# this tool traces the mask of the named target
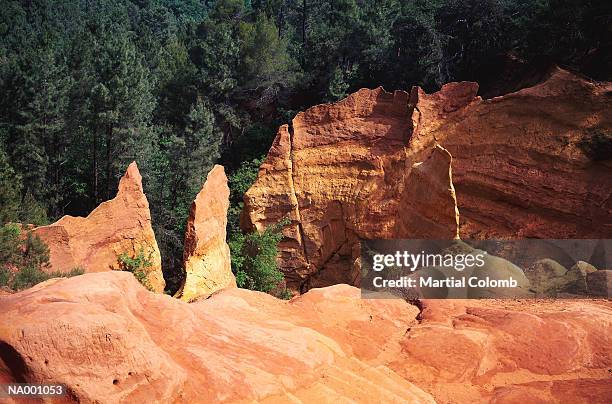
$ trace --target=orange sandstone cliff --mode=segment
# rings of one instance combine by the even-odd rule
[[[609,137],[612,130],[612,84],[590,82],[557,68],[547,80],[533,87],[489,100],[477,97],[478,84],[469,82],[449,83],[430,96],[416,86],[410,93],[363,89],[336,103],[316,106],[298,114],[290,124],[281,127],[255,182],[246,194],[241,224],[246,231],[260,230],[287,217],[291,220],[280,246],[279,263],[289,287],[302,292],[314,287],[340,283],[357,284],[358,274],[359,239],[452,238],[457,234],[463,238],[604,238],[612,236],[612,159],[598,154],[598,142]],[[459,217],[459,229],[453,226]]]
[[[148,280],[153,290],[163,292],[165,285],[161,267],[161,256],[152,227],[148,201],[143,191],[142,178],[135,162],[132,162],[120,182],[116,198],[102,203],[86,217],[65,216],[51,225],[34,228],[33,233],[37,235],[49,246],[51,270],[56,271],[67,272],[76,267],[80,267],[86,272],[97,272],[119,269],[118,255],[124,253],[134,257],[142,250],[146,255],[150,255],[152,265],[148,273]]]
[[[229,207],[229,197],[230,193],[224,169],[221,165],[216,165],[209,173],[205,182],[192,204],[186,228],[184,251],[183,259],[186,275],[184,283],[177,296],[186,301],[190,301],[199,297],[206,297],[218,290],[230,287],[236,287],[235,279],[231,270],[230,259],[230,251],[226,241],[227,212]]]
[[[453,83],[443,86],[439,92],[428,96],[419,88],[413,89],[411,96],[413,130],[411,143],[416,152],[435,139],[453,154],[453,177],[461,218],[461,238],[483,238],[487,237],[510,238],[612,238],[612,159],[609,142],[612,137],[612,83],[597,83],[588,81],[561,69],[555,69],[547,80],[533,87],[488,100],[476,96],[478,86],[474,83]]]

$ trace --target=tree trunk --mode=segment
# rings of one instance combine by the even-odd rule
[[[112,154],[113,129],[113,126],[109,124],[107,127],[106,140],[106,198],[107,200],[111,198],[111,188],[112,184],[111,180],[112,176],[112,166],[111,162]]]
[[[60,217],[60,203],[61,198],[60,181],[60,152],[58,131],[57,130],[53,132],[52,149],[52,155],[51,159],[53,180],[53,187],[54,199],[53,203],[52,210],[53,217]]]
[[[93,153],[92,164],[92,174],[93,184],[94,204],[97,205],[99,201],[98,177],[98,163],[97,159],[98,147],[98,132],[96,127],[93,133],[93,148],[92,155]]]
[[[281,38],[282,36],[282,28],[284,21],[284,2],[281,2],[281,5],[279,6],[279,10],[277,18],[278,33],[278,37]]]
[[[305,52],[307,42],[306,35],[306,30],[307,10],[307,0],[303,0],[302,13],[302,33],[303,45],[303,49]]]

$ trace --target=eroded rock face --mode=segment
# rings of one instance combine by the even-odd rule
[[[445,240],[459,238],[459,213],[452,178],[452,157],[448,151],[436,144],[432,151],[425,161],[413,164],[411,172],[408,176],[400,197],[397,215],[395,219],[395,227],[392,232],[402,238],[441,239]]]
[[[291,289],[305,291],[312,287],[341,283],[357,284],[358,276],[359,238],[409,238],[424,233],[433,238],[454,238],[457,233],[457,213],[450,166],[451,156],[446,150],[433,144],[417,156],[410,156],[407,149],[411,128],[407,93],[400,91],[390,94],[379,88],[375,90],[362,90],[335,104],[317,106],[297,115],[290,128],[286,125],[281,127],[253,187],[246,193],[242,224],[245,230],[260,230],[287,217],[292,223],[284,229],[285,238],[280,245],[280,266]]]
[[[235,279],[231,270],[230,251],[226,241],[227,212],[229,207],[229,190],[224,169],[221,165],[215,165],[208,175],[203,187],[192,204],[186,228],[184,251],[184,264],[186,275],[185,282],[177,296],[186,301],[208,296],[214,292],[229,287],[236,287]]]
[[[612,363],[612,307],[610,301],[602,300],[579,301],[557,300],[520,301],[504,300],[431,300],[422,302],[421,323],[409,331],[401,343],[402,352],[389,366],[399,374],[433,395],[438,402],[462,403],[467,402],[591,402],[604,403],[612,392],[612,387],[609,382],[609,368]]]
[[[118,192],[115,198],[102,203],[86,217],[65,216],[53,224],[33,229],[33,233],[37,235],[49,246],[50,254],[51,270],[56,271],[67,272],[79,266],[86,272],[98,272],[119,269],[117,256],[124,253],[134,257],[142,251],[149,257],[152,264],[149,270],[148,279],[153,290],[163,292],[165,286],[161,266],[161,255],[153,232],[148,202],[142,188],[142,178],[135,162],[129,165],[125,174],[120,180]]]
[[[235,288],[227,289],[191,304],[147,291],[130,275],[122,272],[104,272],[48,281],[22,292],[0,298],[0,382],[59,382],[68,385],[71,402],[128,402],[323,402],[353,400],[359,402],[492,402],[510,399],[521,402],[553,401],[598,402],[612,394],[608,370],[612,365],[612,305],[611,301],[480,301],[441,300],[421,302],[422,310],[401,300],[362,300],[358,289],[345,285],[314,289],[290,301],[278,300],[266,294]]]
[[[545,82],[489,101],[477,96],[478,84],[467,82],[446,84],[440,91],[430,95],[416,87],[410,93],[363,89],[336,103],[317,106],[297,115],[290,126],[281,127],[254,185],[246,194],[242,223],[245,230],[262,229],[288,216],[291,220],[280,248],[279,262],[290,288],[304,291],[312,287],[344,282],[354,284],[358,283],[358,239],[453,238],[456,234],[456,207],[461,213],[459,236],[463,238],[603,238],[612,237],[612,159],[598,154],[596,144],[609,138],[612,127],[611,83],[592,83],[557,68]],[[425,169],[432,153],[432,168]]]
[[[488,100],[476,96],[478,86],[474,83],[454,83],[443,86],[439,92],[429,95],[417,88],[412,91],[411,104],[415,105],[412,116],[415,123],[411,143],[416,151],[436,140],[453,154],[453,177],[461,218],[461,238],[526,238],[530,237],[556,239],[577,238],[611,238],[612,231],[612,156],[603,154],[610,148],[604,144],[612,139],[612,100],[609,96],[612,83],[593,83],[556,68],[547,80],[535,86]]]
[[[297,399],[304,402],[357,400],[372,396],[372,402],[434,402],[431,396],[385,367],[387,353],[381,347],[399,349],[398,340],[409,324],[413,323],[418,310],[402,301],[376,302],[360,302],[358,289],[343,285],[317,292],[289,303],[266,294],[234,288],[224,290],[208,299],[189,304],[167,296],[146,292],[129,273],[107,272],[86,275],[37,286],[30,290],[0,299],[0,382],[16,381],[59,382],[68,385],[71,401],[108,403],[129,402],[189,402],[198,403],[252,401],[286,402]],[[374,335],[392,340],[381,339],[381,346],[373,342]]]

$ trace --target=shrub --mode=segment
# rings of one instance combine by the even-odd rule
[[[31,266],[26,266],[17,271],[14,275],[11,280],[10,287],[15,290],[21,290],[26,289],[35,285],[42,282],[52,278],[53,276],[50,274],[45,273],[38,268]]]
[[[22,244],[20,226],[13,224],[6,224],[0,228],[0,267],[6,270],[8,266],[15,265],[19,262],[19,257]]]
[[[288,222],[284,220],[276,225],[270,226],[261,233],[255,232],[245,235],[236,233],[229,243],[231,251],[233,268],[235,272],[237,285],[240,287],[265,292],[269,292],[278,287],[284,278],[282,273],[277,266],[276,259],[278,252],[278,244],[282,238],[281,230]]]
[[[262,157],[244,163],[240,168],[230,175],[228,180],[230,191],[230,206],[228,212],[228,232],[232,235],[235,233],[240,233],[240,227],[239,223],[240,219],[240,215],[243,208],[243,197],[244,195],[256,180],[259,168],[262,163],[264,158]]]
[[[0,268],[0,287],[8,287],[11,275],[10,271],[7,270],[9,269],[4,268]]]
[[[243,196],[256,180],[260,166],[263,162],[264,156],[243,163],[234,173],[229,176],[230,198],[230,207],[228,213],[228,224],[229,244],[231,252],[232,269],[236,277],[236,282],[239,287],[266,292],[274,292],[282,298],[290,297],[289,293],[284,289],[279,292],[278,287],[285,277],[277,266],[276,259],[278,252],[278,244],[282,238],[281,230],[289,221],[285,220],[275,225],[269,226],[263,233],[255,232],[248,234],[242,234],[239,223],[240,214],[243,208]]]
[[[148,275],[153,265],[152,260],[152,253],[146,254],[143,248],[141,248],[136,256],[132,257],[126,253],[122,253],[117,257],[119,265],[119,270],[131,272],[138,281],[149,291],[153,291],[153,288],[148,278]]]
[[[285,288],[280,293],[278,297],[281,299],[286,300],[290,300],[293,296],[289,290]]]

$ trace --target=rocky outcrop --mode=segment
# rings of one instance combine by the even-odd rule
[[[398,339],[412,322],[419,310],[401,301],[377,302],[360,302],[358,290],[347,286],[338,286],[288,303],[266,294],[234,288],[222,291],[208,299],[189,304],[166,296],[146,292],[131,275],[119,271],[85,275],[38,286],[25,292],[0,298],[0,382],[19,381],[66,383],[72,402],[126,403],[131,402],[165,403],[174,402],[210,403],[215,402],[301,402],[362,400],[366,395],[373,402],[434,402],[431,396],[396,374],[386,366],[384,347],[399,349]],[[374,334],[376,338],[391,337],[391,341],[381,340],[380,346],[372,341]]]
[[[152,227],[148,202],[142,188],[142,178],[135,162],[132,162],[120,182],[116,198],[102,203],[86,217],[65,216],[53,224],[33,229],[33,233],[37,235],[49,246],[51,271],[67,272],[79,266],[86,272],[98,272],[119,269],[118,256],[124,253],[136,257],[142,251],[153,264],[148,270],[148,280],[152,289],[158,292],[163,292],[165,285],[161,267],[161,257]]]
[[[190,301],[200,297],[205,297],[224,288],[237,286],[231,268],[230,251],[226,241],[227,212],[229,207],[229,190],[224,169],[221,165],[215,165],[208,175],[203,187],[192,203],[186,229],[183,261],[186,274],[184,284],[177,294],[182,300]]]
[[[611,84],[590,82],[557,68],[547,80],[533,87],[488,100],[477,97],[478,85],[470,82],[450,83],[431,96],[416,86],[410,93],[363,89],[336,103],[316,106],[298,114],[289,126],[281,127],[253,186],[246,194],[241,226],[246,230],[260,230],[287,217],[292,222],[285,228],[278,261],[290,288],[304,291],[312,287],[344,282],[357,285],[359,271],[356,261],[359,239],[451,238],[455,236],[456,207],[461,213],[459,235],[463,238],[607,238],[612,236],[612,159],[605,152],[612,141]],[[452,158],[452,181],[449,168],[439,169],[449,163]],[[426,164],[430,155],[432,160],[430,170]]]
[[[116,271],[48,281],[22,292],[0,298],[0,382],[64,382],[69,390],[68,402],[349,402],[491,402],[604,402],[612,393],[608,372],[612,365],[612,302],[604,300],[577,301],[444,300],[420,301],[420,309],[400,299],[361,299],[359,290],[344,284],[313,290],[289,301],[278,300],[267,294],[235,288],[227,289],[191,304],[146,291],[131,275]]]
[[[392,233],[401,238],[443,239],[444,240],[459,238],[459,212],[457,208],[456,196],[452,180],[452,157],[448,151],[436,144],[431,153],[424,162],[419,162],[414,164],[400,195],[397,215],[395,219],[395,227]]]
[[[610,238],[612,234],[612,156],[607,155],[612,138],[612,100],[609,96],[612,84],[590,82],[557,68],[541,84],[486,101],[476,96],[478,86],[474,83],[454,83],[443,86],[439,92],[428,95],[417,87],[411,92],[412,118],[415,123],[411,143],[417,150],[436,140],[453,154],[453,177],[461,218],[461,238],[497,237],[502,238]]]
[[[358,277],[359,238],[416,238],[422,231],[435,238],[454,238],[457,233],[457,214],[450,167],[451,157],[447,151],[433,144],[418,156],[410,156],[407,149],[411,126],[407,93],[400,91],[390,94],[380,88],[375,90],[362,90],[335,104],[316,106],[296,116],[291,125],[281,127],[253,187],[246,193],[242,224],[245,230],[260,230],[287,217],[291,222],[283,231],[285,238],[280,245],[280,266],[290,289],[305,291],[312,287],[341,283],[356,284]]]
[[[570,268],[569,273],[571,277],[576,279],[575,283],[569,287],[568,291],[574,293],[580,294],[584,294],[588,293],[587,280],[588,274],[597,271],[597,268],[584,261],[578,261],[575,265]]]
[[[579,301],[557,300],[421,300],[420,324],[410,329],[401,343],[402,351],[389,366],[403,377],[429,392],[440,402],[456,403],[471,402],[582,402],[605,403],[612,391],[609,381],[609,370],[612,363],[612,307],[610,301],[602,300]]]
[[[567,269],[557,262],[551,259],[543,259],[537,261],[529,268],[524,272],[530,282],[531,288],[538,296],[556,296],[558,292],[565,290],[578,282],[577,277],[577,272],[570,272],[569,274]]]

